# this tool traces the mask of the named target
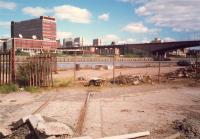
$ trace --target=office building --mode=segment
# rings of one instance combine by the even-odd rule
[[[39,51],[48,50],[55,50],[58,46],[59,48],[59,44],[56,40],[56,19],[52,17],[42,16],[39,18],[16,22],[12,21],[11,24],[11,37],[14,38],[14,44],[16,49],[25,50],[34,50],[32,51],[41,50]]]
[[[101,40],[97,38],[98,39],[94,39],[93,42],[93,46],[100,46],[101,44]]]

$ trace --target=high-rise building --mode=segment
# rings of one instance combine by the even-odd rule
[[[94,39],[93,42],[93,46],[97,46],[101,45],[101,40],[97,38],[98,39]]]
[[[49,50],[54,50],[59,47],[60,43],[56,41],[56,19],[52,17],[42,16],[39,18],[16,22],[12,21],[11,24],[11,36],[14,40],[14,45],[16,49],[24,50],[29,51],[29,50],[33,51],[40,50],[38,51]]]
[[[83,39],[82,41],[80,37],[75,38],[74,39],[72,38],[64,38],[63,41],[63,47],[73,47],[82,46],[83,44]]]
[[[42,16],[39,18],[28,20],[17,22],[12,21],[11,24],[11,37],[20,38],[32,39],[47,40],[56,40],[56,22],[55,18],[43,16]]]
[[[80,37],[76,37],[78,38],[74,38],[74,44],[78,46],[82,45],[81,44],[81,40]]]
[[[73,38],[64,38],[63,41],[63,47],[73,47],[74,43],[73,42]]]

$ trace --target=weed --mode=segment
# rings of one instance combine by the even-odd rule
[[[35,87],[25,87],[24,90],[28,92],[33,93],[41,92],[41,88]]]
[[[29,64],[25,63],[23,64],[22,64],[18,66],[18,70],[16,71],[18,71],[16,75],[16,80],[20,87],[21,86],[28,86],[29,82],[29,71],[28,73],[29,69],[28,65]]]
[[[9,85],[4,85],[0,86],[0,93],[4,93],[5,94],[13,92],[17,92],[19,89],[18,85],[14,84],[7,84]]]
[[[57,87],[69,87],[72,83],[73,82],[72,79],[67,79],[69,80],[55,80],[54,82],[54,86]]]

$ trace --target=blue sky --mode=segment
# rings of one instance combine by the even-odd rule
[[[9,24],[11,20],[17,21],[36,18],[42,15],[54,16],[57,20],[57,30],[58,38],[83,36],[85,43],[91,43],[93,38],[101,38],[104,43],[110,43],[111,41],[115,41],[119,43],[129,43],[148,42],[156,37],[158,37],[165,41],[183,40],[190,39],[200,39],[200,17],[199,15],[200,11],[199,0],[31,0],[0,0],[0,37],[9,36],[10,32]]]

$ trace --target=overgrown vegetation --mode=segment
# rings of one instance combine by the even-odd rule
[[[55,80],[54,83],[54,87],[68,87],[73,83],[72,79],[67,79],[69,80]]]
[[[7,84],[9,85],[4,85],[0,86],[0,93],[4,93],[5,94],[18,91],[19,89],[18,85],[14,84]]]
[[[33,93],[41,92],[41,88],[37,87],[25,87],[24,90],[28,92]]]
[[[140,57],[138,58],[144,57],[148,57],[148,55],[142,52],[137,52],[133,53],[129,53],[124,55],[124,57],[131,58],[137,58]]]
[[[28,86],[29,82],[29,74],[28,70],[29,72],[28,68],[28,64],[26,63],[19,65],[18,68],[16,76],[16,80],[20,87],[23,86]]]

